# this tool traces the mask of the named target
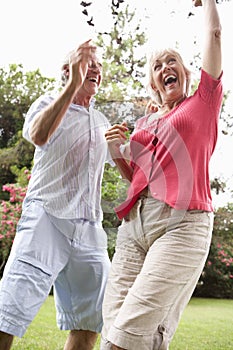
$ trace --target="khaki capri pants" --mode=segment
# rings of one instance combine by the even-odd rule
[[[127,350],[167,350],[178,325],[182,313],[190,299],[204,267],[208,254],[211,240],[213,225],[213,213],[195,210],[189,211],[176,210],[162,202],[150,197],[149,198],[142,196],[132,209],[128,217],[124,220],[119,228],[116,245],[116,251],[113,259],[103,304],[103,317],[104,323],[101,340],[101,350],[110,350],[112,343]]]

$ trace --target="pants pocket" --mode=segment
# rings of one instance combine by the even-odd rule
[[[37,313],[40,307],[45,300],[49,293],[52,285],[53,280],[51,272],[35,261],[28,258],[22,258],[18,259],[15,259],[8,270],[6,276],[3,276],[1,288],[1,294],[0,307],[12,316],[16,320],[24,320],[28,322],[31,322]]]

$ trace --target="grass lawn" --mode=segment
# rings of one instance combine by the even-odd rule
[[[233,350],[233,300],[204,299],[200,298],[192,298],[185,310],[180,323],[178,329],[170,346],[170,350]],[[25,335],[22,339],[15,338],[12,350],[62,350],[67,336],[68,332],[58,330],[56,325],[55,316],[55,310],[52,296],[49,296],[47,300],[34,320]],[[94,350],[99,350],[99,344],[97,344]]]

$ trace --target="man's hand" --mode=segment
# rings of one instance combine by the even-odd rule
[[[93,60],[97,60],[96,55],[96,51],[97,47],[95,45],[91,44],[91,39],[82,44],[75,50],[72,53],[69,60],[69,78],[77,87],[81,87],[84,81],[87,74],[88,68],[88,66],[91,66]]]

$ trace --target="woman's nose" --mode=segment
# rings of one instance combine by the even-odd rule
[[[162,69],[163,71],[170,70],[170,67],[169,66],[165,61],[162,66]]]

